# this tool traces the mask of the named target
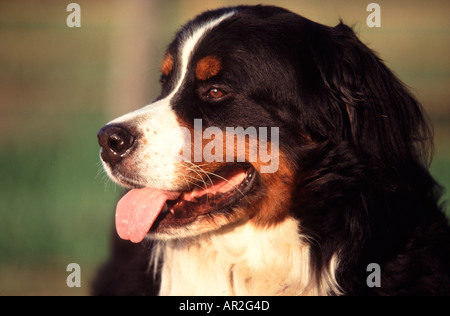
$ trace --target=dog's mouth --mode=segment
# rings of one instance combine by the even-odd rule
[[[136,243],[141,242],[150,231],[156,231],[160,225],[171,226],[181,226],[189,224],[201,216],[208,216],[218,212],[225,212],[233,205],[246,196],[255,182],[256,172],[252,166],[239,166],[227,170],[206,181],[201,185],[197,184],[194,190],[178,192],[166,191],[150,188],[134,189],[128,192],[117,204],[116,215],[116,228],[119,235],[122,239],[129,240]]]

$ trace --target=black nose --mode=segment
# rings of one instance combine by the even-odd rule
[[[122,160],[128,153],[130,153],[135,143],[135,137],[130,130],[120,125],[108,125],[99,130],[97,135],[99,144],[102,148],[101,156],[102,160],[110,164],[115,164]]]

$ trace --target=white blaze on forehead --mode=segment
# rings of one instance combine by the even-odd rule
[[[184,44],[182,44],[181,55],[181,67],[182,71],[177,85],[168,98],[172,98],[178,91],[182,84],[186,75],[189,62],[191,55],[200,39],[210,30],[216,26],[221,22],[235,13],[232,11],[216,19],[210,21],[192,32],[187,38],[183,40]]]
[[[211,20],[197,28],[186,31],[187,35],[185,35],[180,46],[180,52],[179,57],[181,64],[181,73],[179,76],[177,84],[169,95],[156,103],[164,102],[168,106],[170,107],[170,101],[179,90],[183,83],[186,76],[191,55],[200,39],[209,31],[219,24],[221,22],[235,13],[234,11],[231,11],[218,18]],[[110,122],[109,124],[118,123],[131,120],[141,115],[145,115],[155,103],[153,103],[133,112],[129,113]]]
[[[177,180],[176,167],[180,151],[183,147],[184,138],[182,129],[179,124],[177,116],[171,106],[171,102],[182,86],[185,80],[189,63],[193,52],[198,43],[207,32],[211,30],[221,22],[234,14],[233,10],[215,19],[211,19],[202,25],[186,30],[181,42],[178,55],[181,71],[178,77],[176,86],[169,95],[163,99],[130,113],[124,115],[110,122],[109,124],[116,124],[125,123],[132,124],[142,135],[141,141],[145,144],[140,147],[139,151],[134,153],[132,159],[134,160],[136,168],[135,172],[142,178],[146,179],[147,185],[169,190],[174,188],[176,178]]]

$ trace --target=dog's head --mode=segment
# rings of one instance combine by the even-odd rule
[[[179,31],[164,55],[161,71],[162,92],[152,104],[114,120],[100,130],[98,137],[102,149],[101,156],[106,172],[117,183],[132,190],[119,202],[116,217],[117,228],[122,237],[137,242],[149,234],[156,238],[183,238],[219,229],[230,224],[249,220],[259,227],[274,224],[292,214],[293,195],[302,183],[302,171],[312,166],[310,151],[326,143],[329,148],[344,143],[374,163],[396,168],[408,157],[422,155],[417,141],[425,139],[426,130],[418,104],[373,53],[358,40],[350,28],[342,24],[332,28],[315,23],[283,9],[263,6],[242,6],[206,12],[188,23]]]

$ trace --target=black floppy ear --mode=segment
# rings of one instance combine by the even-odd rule
[[[352,29],[341,22],[338,26],[328,29],[323,41],[316,47],[315,54],[316,63],[324,83],[328,91],[330,101],[333,107],[338,107],[348,125],[349,132],[345,133],[346,140],[352,142],[367,156],[390,166],[395,166],[411,159],[422,159],[428,152],[427,144],[429,144],[431,133],[420,105],[406,88],[373,52],[357,38]]]

